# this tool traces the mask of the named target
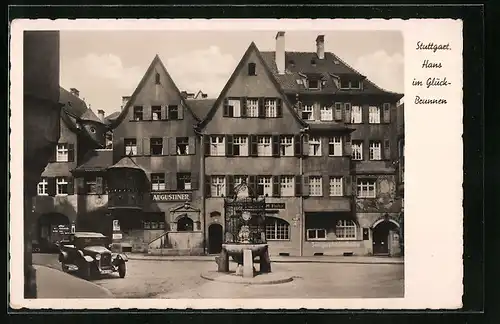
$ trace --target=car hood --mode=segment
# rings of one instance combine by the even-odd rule
[[[84,252],[97,253],[101,253],[99,254],[106,253],[110,253],[110,249],[109,251],[106,247],[100,246],[89,246],[84,248]]]

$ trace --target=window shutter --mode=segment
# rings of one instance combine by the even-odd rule
[[[178,105],[178,120],[183,120],[185,107],[184,106],[182,103]]]
[[[298,157],[302,155],[302,149],[301,136],[300,134],[296,134],[295,136],[294,134],[294,154],[297,158]]]
[[[250,135],[250,150],[249,155],[254,157],[257,156],[258,148],[257,150],[258,145],[257,136],[255,135]]]
[[[76,193],[79,194],[85,194],[85,178],[83,177],[79,177],[75,179],[76,185]]]
[[[196,137],[192,136],[188,138],[188,151],[189,155],[195,155],[196,153]]]
[[[320,105],[318,102],[315,102],[313,105],[313,116],[314,120],[318,121],[321,120],[321,116]]]
[[[203,139],[204,153],[205,156],[209,156],[210,154],[210,136],[208,135],[203,135]]]
[[[46,178],[48,183],[47,186],[47,192],[49,196],[55,196],[56,190],[56,182],[54,177],[48,177]]]
[[[304,134],[303,136],[302,145],[302,155],[304,156],[308,156],[309,154],[309,146],[308,139],[309,141],[309,136],[308,134]]]
[[[389,160],[391,159],[390,146],[390,141],[389,139],[385,139],[383,143],[384,154],[384,158],[385,160]]]
[[[264,101],[264,97],[263,99],[262,97],[258,99],[258,117],[260,118],[264,118],[265,116]]]
[[[137,150],[137,155],[143,155],[143,142],[141,138],[139,138],[136,140]]]
[[[276,117],[282,117],[283,114],[282,109],[282,99],[278,98],[276,100]]]
[[[338,121],[342,120],[342,104],[337,102],[334,106],[334,118],[337,122]]]
[[[279,157],[280,155],[280,136],[278,135],[272,135],[272,156],[275,157]]]
[[[322,183],[323,197],[329,197],[330,193],[330,176],[328,175],[323,175],[322,178]]]
[[[347,123],[351,123],[351,104],[349,103],[344,103],[344,122]]]
[[[100,195],[102,195],[104,192],[104,188],[103,177],[99,176],[97,177],[96,178],[96,193]]]
[[[346,135],[342,140],[343,140],[343,156],[351,156],[352,154],[352,146],[351,137],[350,135]]]
[[[67,183],[68,181],[67,189],[68,195],[74,195],[74,182],[73,177],[66,177]]]
[[[191,175],[191,188],[194,190],[198,190],[199,188],[199,173],[197,172],[192,172]]]
[[[227,195],[228,197],[232,197],[234,194],[234,176],[232,175],[227,175],[226,178],[226,189]]]
[[[150,138],[143,138],[143,155],[151,155],[151,149],[150,142]]]
[[[204,182],[205,190],[205,197],[211,197],[211,176],[207,175],[205,177],[205,184]]]
[[[252,196],[257,196],[258,192],[257,191],[257,180],[255,175],[250,175],[249,177],[249,181],[248,186],[250,189]]]
[[[295,177],[295,196],[297,196],[297,197],[302,195],[302,176],[298,175],[296,176]]]
[[[223,117],[229,117],[229,108],[228,99],[226,98],[224,98],[223,105]]]
[[[161,119],[163,120],[167,120],[168,118],[168,114],[167,116],[168,111],[167,106],[163,105],[162,107],[161,105]]]
[[[303,176],[302,189],[302,195],[305,196],[309,196],[309,176]]]
[[[273,176],[273,197],[280,197],[280,176]]]
[[[162,155],[168,155],[169,153],[169,149],[168,151],[169,146],[168,146],[169,144],[168,137],[163,137],[162,144]]]
[[[225,143],[226,147],[225,150],[226,156],[230,157],[233,156],[233,144],[234,146],[233,139],[233,135],[226,135],[225,138]]]
[[[74,144],[68,144],[68,162],[74,162],[75,160],[75,153]]]
[[[172,155],[177,155],[177,148],[176,141],[176,137],[170,137],[169,140],[169,154]]]
[[[352,196],[352,186],[351,175],[347,175],[342,178],[343,180],[343,187],[344,195],[347,196]]]
[[[247,117],[247,99],[246,97],[242,97],[241,99],[240,97],[241,106],[240,104],[241,113],[241,117]]]
[[[171,190],[176,190],[177,188],[177,176],[176,172],[170,171],[166,171],[165,175],[166,189]]]
[[[146,105],[144,106],[143,107],[143,120],[151,120],[152,118],[152,109],[150,105]]]
[[[383,108],[381,112],[383,116],[383,122],[386,123],[390,123],[391,121],[391,107],[390,103],[384,103],[383,106]]]

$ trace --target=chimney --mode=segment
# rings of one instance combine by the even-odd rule
[[[316,49],[317,55],[320,60],[324,59],[325,54],[324,51],[324,35],[318,35],[317,39],[316,40]]]
[[[123,109],[126,105],[130,99],[132,97],[128,96],[122,96],[122,104],[121,108],[123,111]]]
[[[276,63],[278,72],[280,74],[284,74],[285,72],[285,32],[283,31],[279,31],[276,36],[276,40],[275,59]]]
[[[102,123],[103,121],[103,124],[105,120],[104,117],[105,112],[102,110],[100,109],[96,112],[98,112],[98,116]]]
[[[79,97],[79,93],[80,93],[78,89],[74,88],[70,88],[70,90],[71,94],[77,97]]]

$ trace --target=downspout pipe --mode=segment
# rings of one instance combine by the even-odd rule
[[[205,200],[206,196],[205,189],[205,148],[204,146],[203,135],[199,129],[198,125],[194,125],[194,131],[199,139],[199,144],[200,149],[199,152],[200,156],[199,181],[199,189],[201,194],[201,198],[200,211],[202,220],[203,246],[203,254],[207,255],[207,242],[208,242],[206,234],[206,214],[205,209],[206,211]]]
[[[300,247],[299,256],[303,256],[303,249],[305,233],[305,220],[304,205],[303,203],[304,199],[302,195],[301,195],[299,203],[299,211],[300,215],[299,222],[300,227],[299,230],[300,235],[299,236],[299,243]],[[299,173],[302,180],[303,178],[304,173],[303,162],[303,155],[304,157],[303,151],[299,158]],[[304,136],[309,129],[308,125],[305,127],[300,129],[300,136],[301,144],[303,143],[304,137]]]

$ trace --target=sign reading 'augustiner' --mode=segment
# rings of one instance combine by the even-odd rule
[[[170,192],[168,193],[153,193],[151,194],[152,198],[153,201],[162,202],[180,202],[191,201],[192,199],[192,193],[190,192]]]

